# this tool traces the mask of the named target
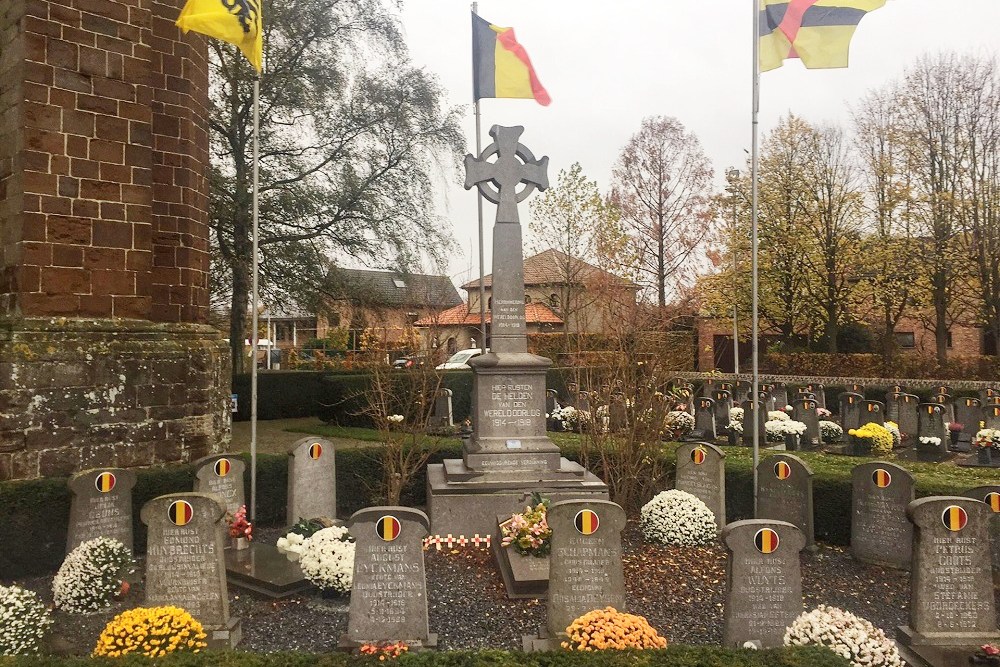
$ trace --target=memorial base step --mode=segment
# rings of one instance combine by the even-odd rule
[[[275,599],[291,596],[313,587],[303,575],[297,562],[290,561],[273,545],[253,542],[248,549],[239,550],[225,549],[225,560],[228,583],[236,587],[250,590]]]
[[[240,617],[231,617],[224,628],[206,629],[206,641],[208,645],[208,649],[219,650],[234,649],[240,642],[242,638],[242,626]]]
[[[559,638],[549,636],[545,626],[541,626],[537,635],[522,635],[522,649],[524,653],[533,652],[556,651],[561,648],[560,644],[561,642]]]
[[[985,643],[994,643],[1000,640],[1000,632],[993,636],[974,635],[970,633],[939,634],[934,636],[929,636],[918,633],[908,626],[900,626],[897,630],[897,644],[902,659],[911,667],[968,667],[972,655]]]
[[[438,646],[438,635],[430,632],[426,640],[400,640],[408,646],[408,651],[413,652],[418,652],[428,650],[435,650]],[[357,651],[363,644],[349,639],[346,634],[342,634],[338,642],[338,649],[342,651],[353,652]],[[383,640],[373,640],[373,643],[377,643],[381,644]]]

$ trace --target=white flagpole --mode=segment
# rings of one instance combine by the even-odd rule
[[[759,40],[760,5],[759,0],[753,0],[753,45],[752,121],[751,199],[752,245],[752,389],[753,411],[753,494],[754,514],[757,518],[759,445],[759,425],[760,402],[759,397],[758,332],[758,149],[759,85],[760,81],[759,62]]]
[[[478,219],[479,261],[479,278],[480,324],[480,349],[484,355],[486,351],[486,303],[484,277],[484,236],[483,213],[483,197],[480,189],[476,187],[477,197]],[[481,128],[480,101],[477,97],[474,102],[476,145],[476,158],[480,157],[482,149],[481,144]],[[472,2],[472,13],[477,15],[478,2]],[[475,91],[475,81],[472,87]],[[472,75],[476,76],[475,70]]]
[[[260,77],[259,72],[255,77],[253,87],[253,143],[252,190],[252,325],[251,343],[252,347],[251,362],[251,436],[250,447],[251,459],[250,520],[252,524],[256,519],[257,446],[257,410],[258,394],[257,371],[257,354],[259,338],[258,328],[259,292],[258,224],[259,220],[258,196],[259,192],[259,101]]]

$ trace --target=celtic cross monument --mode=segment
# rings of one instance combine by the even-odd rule
[[[493,126],[489,132],[494,141],[477,157],[466,155],[466,190],[476,186],[487,200],[498,205],[493,234],[493,264],[490,351],[469,361],[473,368],[473,432],[463,445],[463,457],[428,467],[429,501],[433,534],[493,534],[498,516],[522,509],[534,490],[553,499],[607,498],[607,487],[586,469],[561,457],[558,447],[547,437],[545,409],[546,372],[552,361],[528,352],[526,338],[522,237],[517,205],[535,190],[546,190],[548,158],[535,159],[531,151],[518,142],[524,127]]]

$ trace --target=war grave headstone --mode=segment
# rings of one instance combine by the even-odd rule
[[[716,425],[715,402],[712,398],[700,397],[695,400],[695,424],[694,429],[687,434],[683,439],[692,440],[703,440],[714,441],[716,438]]]
[[[918,456],[923,460],[942,460],[949,456],[948,447],[948,435],[944,426],[943,407],[937,403],[921,403],[918,407],[918,437],[916,445]],[[922,442],[923,438],[935,438],[939,442]]]
[[[732,382],[727,381],[719,382],[716,392],[721,391],[726,391],[732,393],[734,386]]]
[[[730,412],[733,406],[731,396],[728,390],[717,390],[714,394],[713,398],[714,402],[713,408],[716,428],[716,433],[726,428],[730,421]]]
[[[955,395],[955,391],[954,388],[948,385],[938,385],[932,388],[932,393],[939,395],[947,395],[949,398]]]
[[[777,410],[777,407],[773,397],[770,393],[770,390],[762,388],[758,393],[758,398],[761,402],[765,412]],[[785,406],[779,406],[782,408]]]
[[[489,535],[495,530],[496,516],[523,510],[523,499],[535,491],[543,492],[553,501],[575,498],[608,498],[607,485],[579,464],[562,457],[559,448],[546,434],[544,414],[547,371],[552,360],[528,353],[522,236],[518,207],[534,190],[548,188],[548,157],[536,160],[531,151],[519,141],[524,128],[495,126],[488,132],[494,141],[477,156],[465,156],[466,189],[477,187],[484,198],[497,205],[496,221],[493,227],[492,324],[490,351],[469,361],[473,369],[472,415],[473,433],[463,442],[462,457],[427,466],[428,510],[434,534]],[[608,399],[611,387],[602,391],[602,399]]]
[[[177,606],[186,610],[205,627],[209,648],[232,648],[241,640],[241,619],[229,616],[229,603],[223,552],[225,540],[225,504],[216,495],[197,493],[178,493],[161,496],[147,502],[140,511],[140,518],[147,527],[146,575],[145,586],[147,606]]]
[[[609,412],[609,428],[611,432],[620,432],[625,430],[628,425],[627,409],[626,398],[623,393],[615,392],[610,397],[608,412]]]
[[[790,405],[788,393],[786,385],[783,383],[775,383],[770,391],[777,407],[777,409],[783,409],[788,405]]]
[[[852,495],[851,548],[853,556],[860,561],[900,569],[909,569],[912,556],[912,544],[913,528],[906,515],[906,508],[914,498],[914,484],[912,476],[907,470],[895,464],[882,461],[876,461],[855,466],[852,470]]]
[[[979,398],[982,404],[985,404],[988,400],[996,397],[1000,397],[1000,388],[994,386],[991,386],[980,389],[978,392]]]
[[[814,394],[819,408],[826,409],[826,398],[824,385],[817,383],[810,383],[805,386],[806,391]]]
[[[1000,588],[1000,484],[976,487],[965,492],[963,496],[984,502],[991,509],[988,532],[990,536],[992,555],[993,578],[995,587]]]
[[[737,380],[734,385],[733,390],[733,394],[734,402],[741,405],[743,401],[748,400],[752,391],[752,384],[744,380]]]
[[[917,395],[903,393],[897,404],[897,423],[901,432],[902,440],[912,442],[916,442],[917,435],[919,431],[919,406],[920,400]]]
[[[451,389],[447,388],[439,388],[435,393],[435,395],[429,420],[429,426],[432,430],[449,429],[454,426],[453,411],[453,393]]]
[[[984,428],[993,429],[1000,429],[1000,405],[989,405],[984,408],[983,413],[984,421],[985,423]]]
[[[984,400],[984,405],[1000,405],[1000,395],[996,395],[989,397]]]
[[[117,468],[101,468],[82,471],[72,475],[68,481],[68,487],[72,494],[66,549],[67,554],[82,543],[98,537],[105,537],[117,540],[132,550],[133,544],[132,489],[136,482],[136,475],[132,470]]]
[[[725,500],[725,453],[718,447],[710,443],[684,443],[676,449],[675,489],[690,493],[704,502],[715,515],[720,532],[726,523]]]
[[[552,650],[558,647],[567,627],[577,618],[587,612],[611,606],[620,611],[625,611],[625,587],[621,556],[621,533],[626,523],[625,511],[617,504],[604,500],[569,500],[552,503],[546,515],[552,531],[549,590],[546,625],[539,628],[539,636],[527,635],[522,638],[524,651]]]
[[[719,388],[719,381],[712,379],[707,379],[702,382],[699,394],[700,397],[711,397],[713,391]]]
[[[426,579],[424,563],[423,538],[429,534],[430,522],[426,514],[413,508],[393,506],[367,507],[354,513],[346,524],[356,543],[353,577],[348,618],[348,627],[340,642],[341,648],[353,648],[365,643],[405,642],[412,647],[435,647],[438,637],[429,631]]]
[[[962,497],[937,496],[918,499],[908,504],[907,514],[914,527],[909,624],[898,629],[897,638],[902,658],[912,665],[928,664],[933,667],[955,664],[966,664],[973,651],[984,643],[1000,641],[991,571],[992,567],[988,527],[991,510],[984,502]],[[954,661],[960,655],[962,663]]]
[[[886,416],[887,420],[893,421],[898,424],[899,420],[899,404],[903,395],[901,392],[887,392],[885,399],[886,409]]]
[[[958,439],[957,450],[966,452],[971,451],[973,440],[979,428],[979,424],[983,419],[983,409],[982,402],[979,398],[964,397],[955,402],[955,420],[963,427]]]
[[[745,446],[753,446],[754,420],[754,401],[747,400],[742,403],[743,413],[742,425],[743,429],[742,434],[742,444]],[[764,406],[761,404],[757,417],[756,428],[758,435],[758,441],[761,447],[766,446],[766,432],[765,425],[767,418],[767,412]]]
[[[861,409],[864,398],[862,394],[850,392],[845,392],[840,394],[839,399],[839,406],[841,422],[845,434],[852,429],[857,429],[861,424]]]
[[[951,395],[938,393],[931,397],[931,401],[942,406],[942,411],[943,419],[946,424],[955,421],[954,416],[954,406]]]
[[[245,504],[244,475],[246,466],[243,460],[232,454],[227,453],[205,457],[195,462],[195,471],[194,493],[212,493],[223,499],[227,512],[232,514]]]
[[[764,649],[783,646],[785,629],[804,611],[801,584],[800,552],[805,545],[805,538],[797,527],[787,522],[755,519],[738,521],[728,524],[721,535],[727,551],[727,573],[725,589],[723,645],[727,647],[741,647],[747,642],[759,642]]]
[[[821,437],[819,427],[819,420],[817,411],[818,405],[817,401],[812,398],[797,398],[793,403],[793,414],[792,418],[805,424],[807,429],[801,439],[801,446],[805,449],[811,448],[821,443]]]
[[[287,492],[287,508],[286,521],[289,526],[293,525],[300,519],[323,517],[335,519],[337,510],[336,495],[336,470],[334,445],[326,439],[313,437],[298,439],[292,446],[289,452]]]
[[[591,393],[588,391],[580,391],[577,395],[577,402],[576,407],[579,412],[590,414],[592,418],[593,416],[591,401]],[[578,421],[578,428],[581,428],[582,421]]]
[[[580,391],[578,383],[570,382],[567,385],[567,394],[566,405],[576,408],[578,407],[578,398]]]
[[[757,467],[758,483],[757,518],[773,521],[785,521],[799,527],[805,539],[805,548],[815,552],[814,530],[812,470],[798,457],[788,454],[776,454],[760,460]]]
[[[894,394],[902,394],[907,392],[904,386],[900,384],[894,384],[889,386],[885,394],[887,403],[888,403],[890,396]]]
[[[865,393],[865,387],[863,384],[855,383],[848,383],[845,388],[845,392],[861,394],[863,396]]]

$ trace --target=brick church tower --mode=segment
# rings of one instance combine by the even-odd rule
[[[131,466],[191,460],[229,445],[229,351],[219,332],[208,326],[208,215],[207,44],[199,35],[182,36],[174,24],[181,0],[4,0],[0,12],[0,480],[67,474],[79,469],[108,465]]]

